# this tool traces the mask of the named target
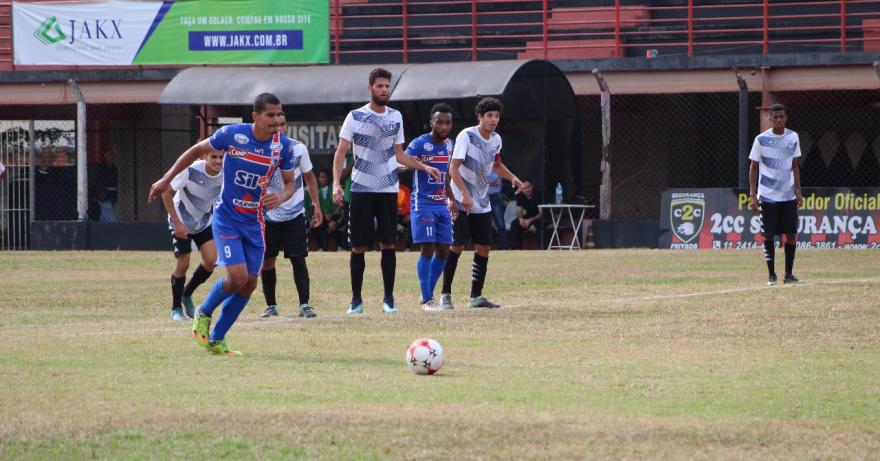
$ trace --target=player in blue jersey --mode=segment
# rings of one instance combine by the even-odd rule
[[[441,176],[438,181],[423,171],[414,171],[411,204],[411,225],[413,244],[419,244],[421,253],[417,263],[417,271],[421,293],[421,304],[424,311],[444,311],[435,302],[433,293],[439,278],[442,274],[452,241],[452,213],[456,211],[455,205],[448,201],[448,188],[447,173],[449,160],[453,152],[453,142],[448,137],[453,124],[452,109],[447,103],[438,103],[433,106],[430,112],[430,123],[431,131],[412,140],[406,149],[406,153],[420,161],[437,169]]]
[[[172,179],[201,156],[213,150],[225,151],[223,166],[223,184],[220,196],[214,207],[212,228],[218,251],[218,265],[226,266],[227,276],[216,283],[197,311],[192,332],[197,342],[207,346],[209,351],[219,354],[238,355],[227,343],[225,336],[244,308],[256,286],[264,255],[264,208],[270,210],[291,198],[295,191],[294,170],[300,162],[292,141],[277,130],[284,116],[281,103],[274,94],[264,93],[257,96],[253,105],[253,124],[237,124],[224,126],[209,138],[196,144],[183,153],[167,173],[152,185],[149,195],[149,200],[159,197],[169,186]],[[266,193],[267,186],[276,169],[280,169],[284,186],[280,192]],[[211,315],[222,302],[223,308],[216,323],[211,330]]]

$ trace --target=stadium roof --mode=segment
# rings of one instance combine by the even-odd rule
[[[286,105],[302,105],[364,102],[368,97],[366,76],[375,65],[344,65],[336,66],[256,67],[195,67],[184,70],[170,81],[158,101],[163,104],[214,105],[249,105],[257,95],[263,92],[273,92]],[[524,61],[523,60],[390,65],[383,66],[393,73],[391,100],[399,101],[433,100],[471,98],[483,96],[499,96],[522,91],[533,96],[546,91],[548,87],[559,89],[546,94],[559,94],[563,100],[573,99],[572,87],[563,73],[552,63],[540,60]]]

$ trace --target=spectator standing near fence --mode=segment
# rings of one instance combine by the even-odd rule
[[[800,281],[793,273],[793,269],[796,247],[798,216],[797,210],[803,203],[798,159],[801,155],[798,133],[787,128],[787,110],[782,104],[773,104],[768,111],[772,127],[755,138],[749,157],[751,161],[749,174],[750,192],[750,209],[760,211],[762,219],[764,242],[764,256],[769,273],[767,285],[774,285],[778,282],[775,270],[775,235],[784,235],[785,272],[783,283],[796,283]]]

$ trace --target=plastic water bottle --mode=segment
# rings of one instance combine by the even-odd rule
[[[557,183],[555,190],[555,203],[560,204],[563,202],[563,191],[561,183]]]

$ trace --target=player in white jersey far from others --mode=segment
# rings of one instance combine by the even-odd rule
[[[278,315],[276,295],[276,258],[283,247],[284,257],[290,260],[293,270],[293,275],[299,302],[298,317],[313,318],[317,316],[310,304],[310,280],[306,259],[308,252],[306,228],[307,224],[304,220],[304,181],[314,205],[311,227],[316,228],[323,220],[318,198],[317,182],[307,148],[303,143],[291,138],[294,145],[294,152],[301,157],[299,165],[294,171],[294,179],[296,190],[290,199],[265,213],[266,227],[265,232],[266,248],[261,275],[261,285],[267,306],[261,317],[266,318]],[[267,192],[278,192],[284,189],[280,171],[276,170],[268,185]],[[286,118],[281,118],[279,128],[282,133],[286,134],[287,130]]]
[[[375,218],[378,224],[384,292],[382,311],[392,315],[400,311],[394,302],[393,294],[396,265],[395,243],[396,239],[398,180],[398,165],[425,172],[438,181],[442,178],[438,170],[404,153],[404,128],[400,112],[387,106],[391,90],[391,73],[382,67],[370,71],[368,88],[371,98],[368,104],[349,113],[343,123],[333,164],[333,197],[338,207],[342,205],[344,191],[340,181],[348,146],[352,146],[354,161],[352,174],[351,199],[349,218],[349,240],[351,247],[350,266],[352,293],[352,300],[347,312],[350,316],[363,314],[363,301],[361,291],[365,266],[365,251],[373,245],[373,223]]]
[[[451,290],[457,263],[469,235],[475,247],[472,269],[472,278],[469,308],[496,308],[501,307],[481,295],[487,271],[492,234],[491,202],[488,193],[488,175],[493,171],[499,176],[510,181],[517,195],[523,190],[523,183],[501,161],[502,140],[500,135],[495,132],[503,110],[502,102],[496,98],[488,97],[480,100],[475,109],[479,124],[465,129],[457,136],[449,169],[453,196],[458,212],[453,222],[453,241],[444,270],[440,309],[453,309]]]
[[[173,178],[169,188],[162,193],[162,200],[168,215],[168,226],[171,236],[176,265],[171,277],[172,303],[171,316],[174,321],[186,321],[182,307],[185,307],[186,316],[194,318],[194,306],[192,296],[196,288],[209,279],[216,265],[217,253],[212,231],[211,222],[213,206],[221,191],[223,180],[221,171],[224,153],[220,151],[211,151],[202,158],[195,162]],[[193,241],[195,243],[203,260],[193,274],[188,284],[184,285],[190,262],[190,255]]]
[[[798,158],[801,157],[799,138],[796,132],[786,128],[787,114],[785,107],[781,104],[772,104],[768,110],[772,127],[755,138],[749,157],[751,161],[749,174],[750,190],[750,209],[760,211],[762,219],[764,242],[764,255],[769,274],[768,285],[775,285],[777,281],[775,269],[775,235],[784,235],[785,272],[783,283],[796,283],[800,281],[793,273],[796,245],[798,221],[797,209],[803,204]]]

